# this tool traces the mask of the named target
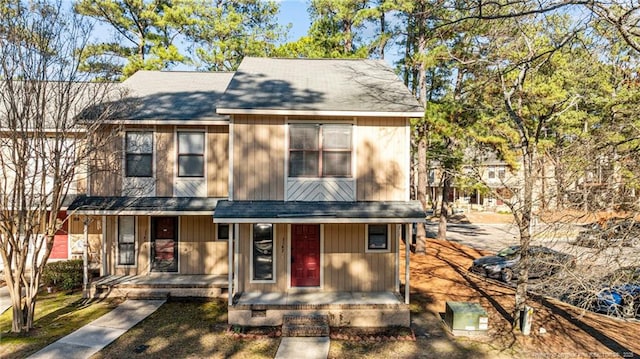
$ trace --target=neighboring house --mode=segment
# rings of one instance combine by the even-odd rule
[[[182,289],[180,295],[216,295],[226,286],[228,269],[228,224],[213,224],[212,215],[218,200],[228,198],[229,125],[227,117],[215,114],[215,104],[226,88],[233,74],[224,72],[212,73],[140,71],[121,84],[130,93],[127,102],[131,103],[127,111],[115,115],[111,124],[105,124],[104,135],[116,132],[111,148],[106,149],[93,162],[86,196],[79,197],[69,209],[74,213],[74,224],[78,225],[71,235],[76,240],[86,240],[89,244],[90,256],[99,266],[101,277],[115,279],[93,289],[97,291],[132,288],[136,283],[125,283],[117,279],[123,276],[143,276],[152,273],[165,273],[187,275],[209,275],[208,281],[214,284]]]
[[[285,314],[328,314],[333,325],[409,325],[408,273],[401,279],[400,267],[408,267],[408,251],[400,257],[401,226],[424,221],[424,213],[418,202],[409,200],[410,118],[423,116],[423,109],[389,67],[379,60],[321,60],[245,58],[236,73],[138,72],[122,84],[131,90],[131,111],[114,119],[113,126],[121,126],[119,140],[92,164],[99,171],[88,183],[87,196],[79,197],[70,207],[83,227],[71,232],[90,243],[93,256],[99,258],[102,279],[93,290],[126,291],[157,280],[172,295],[214,295],[229,289],[229,323],[243,325],[280,325]],[[169,288],[179,282],[179,291]]]

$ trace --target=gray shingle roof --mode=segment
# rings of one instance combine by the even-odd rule
[[[340,222],[369,223],[381,221],[387,223],[425,222],[425,213],[418,201],[389,201],[383,202],[375,201],[347,202],[310,202],[288,201],[232,201],[222,200],[218,202],[214,216],[214,222],[221,223],[252,223],[262,220],[272,223],[325,223]]]
[[[68,207],[67,211],[75,211],[80,214],[118,214],[122,215],[131,214],[180,214],[184,213],[197,214],[212,214],[216,208],[219,198],[169,197],[122,197],[78,196]]]
[[[126,113],[120,114],[123,120],[151,120],[168,122],[172,120],[223,120],[227,118],[216,113],[216,103],[224,92],[232,77],[233,73],[229,72],[173,72],[151,71],[139,71],[122,83],[123,87],[130,91],[129,100],[132,105]]]
[[[243,113],[238,110],[252,110],[256,113],[275,110],[286,111],[293,114],[297,112],[311,113],[330,112],[363,112],[373,115],[402,116],[421,117],[424,110],[392,70],[381,60],[329,59],[282,59],[245,57],[230,83],[224,95],[218,103],[218,113]]]

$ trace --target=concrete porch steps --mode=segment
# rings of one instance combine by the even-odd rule
[[[282,336],[285,337],[325,337],[330,335],[329,319],[328,316],[322,315],[283,315]]]
[[[136,300],[164,300],[168,299],[170,295],[169,291],[145,290],[136,291],[127,293],[126,298]]]

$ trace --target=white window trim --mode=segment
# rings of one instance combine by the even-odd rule
[[[208,132],[207,128],[191,128],[187,129],[181,128],[175,128],[174,135],[174,150],[175,154],[174,169],[174,180],[206,180],[207,178],[208,138]],[[203,177],[183,177],[179,176],[179,143],[178,134],[181,132],[190,132],[203,133],[204,146],[203,150]]]
[[[215,240],[218,241],[224,242],[228,242],[231,237],[232,228],[232,224],[224,223],[216,223],[215,226],[214,231],[215,229]],[[225,239],[220,239],[219,236],[219,226],[222,226],[220,225],[225,225],[229,227],[229,238]]]
[[[253,232],[254,223],[250,225],[250,261],[249,265],[250,269],[250,283],[261,284],[275,284],[277,280],[276,275],[277,261],[277,257],[276,253],[277,245],[276,224],[272,223],[267,223],[272,225],[273,249],[272,280],[255,280],[254,277],[253,252],[254,252],[253,247],[254,243]]]
[[[287,284],[287,289],[300,292],[317,290],[324,288],[324,224],[320,224],[320,285],[312,287],[295,287],[291,285],[291,257],[292,253],[291,249],[292,245],[292,237],[291,239],[292,230],[291,229],[292,225],[288,223],[287,228]]]
[[[156,169],[157,171],[156,160],[157,148],[156,131],[155,127],[151,128],[136,128],[124,129],[124,135],[122,139],[122,148],[123,152],[122,165],[122,174],[123,178],[133,178],[152,179],[156,179]],[[127,150],[126,146],[127,134],[129,132],[147,132],[151,133],[153,143],[152,144],[152,172],[151,177],[145,177],[127,176],[126,170],[127,158],[126,160]]]
[[[357,133],[357,119],[349,120],[328,120],[324,121],[302,120],[289,120],[285,117],[285,142],[284,146],[285,156],[285,174],[284,178],[285,184],[285,193],[286,191],[286,184],[288,179],[293,179],[304,178],[312,180],[319,180],[336,178],[353,180],[356,181],[357,177],[356,169],[357,155],[356,141]],[[293,125],[306,125],[352,125],[351,146],[351,176],[347,177],[289,177],[289,170],[290,144],[290,126]]]
[[[115,256],[115,268],[137,268],[138,256],[138,240],[137,231],[139,227],[138,222],[138,216],[132,216],[134,219],[134,228],[133,232],[134,236],[134,264],[119,264],[119,245],[120,223],[120,217],[126,217],[124,216],[117,216],[116,218],[115,235],[116,233],[115,240],[115,247],[116,251]]]
[[[372,225],[380,225],[378,224],[366,224],[364,241],[365,243],[365,253],[390,253],[391,251],[391,231],[390,224],[385,224],[387,227],[387,239],[386,237],[387,244],[387,248],[385,249],[370,249],[369,246],[369,226]]]

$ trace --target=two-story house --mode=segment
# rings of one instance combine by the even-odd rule
[[[122,84],[132,90],[132,111],[113,121],[121,127],[119,140],[94,165],[103,167],[89,182],[88,195],[79,199],[69,209],[94,220],[84,222],[83,236],[100,238],[95,255],[101,258],[102,283],[115,292],[159,280],[173,295],[214,295],[222,283],[229,292],[229,323],[243,325],[281,325],[284,314],[327,314],[333,325],[409,325],[408,251],[400,255],[402,226],[425,220],[420,203],[409,200],[410,118],[423,116],[423,109],[389,67],[379,60],[328,60],[245,58],[236,73],[179,73],[139,72]],[[183,283],[175,294],[168,283]],[[401,266],[407,274],[401,279]]]
[[[280,324],[285,313],[328,313],[332,325],[409,325],[409,311],[400,289],[399,268],[409,262],[401,261],[399,253],[401,225],[424,221],[424,212],[418,202],[409,200],[410,134],[409,118],[423,116],[423,110],[392,70],[381,61],[365,60],[316,60],[245,58],[233,77],[226,92],[217,104],[217,114],[229,115],[230,150],[229,201],[219,201],[214,214],[214,223],[233,225],[230,293],[234,294],[229,311],[229,322],[233,324],[268,325]]]
[[[112,136],[111,147],[106,148],[92,161],[86,196],[79,197],[68,209],[75,215],[70,225],[73,242],[88,241],[91,261],[99,267],[103,280],[93,289],[126,294],[134,288],[142,288],[144,283],[165,280],[169,286],[180,277],[167,274],[192,275],[180,291],[174,290],[171,295],[211,296],[219,294],[221,289],[227,286],[228,260],[228,225],[212,223],[212,215],[218,200],[228,198],[229,154],[228,118],[215,113],[216,102],[224,92],[233,74],[224,72],[212,73],[140,71],[121,84],[128,93],[126,109],[114,114],[112,120],[104,122],[104,136]]]

